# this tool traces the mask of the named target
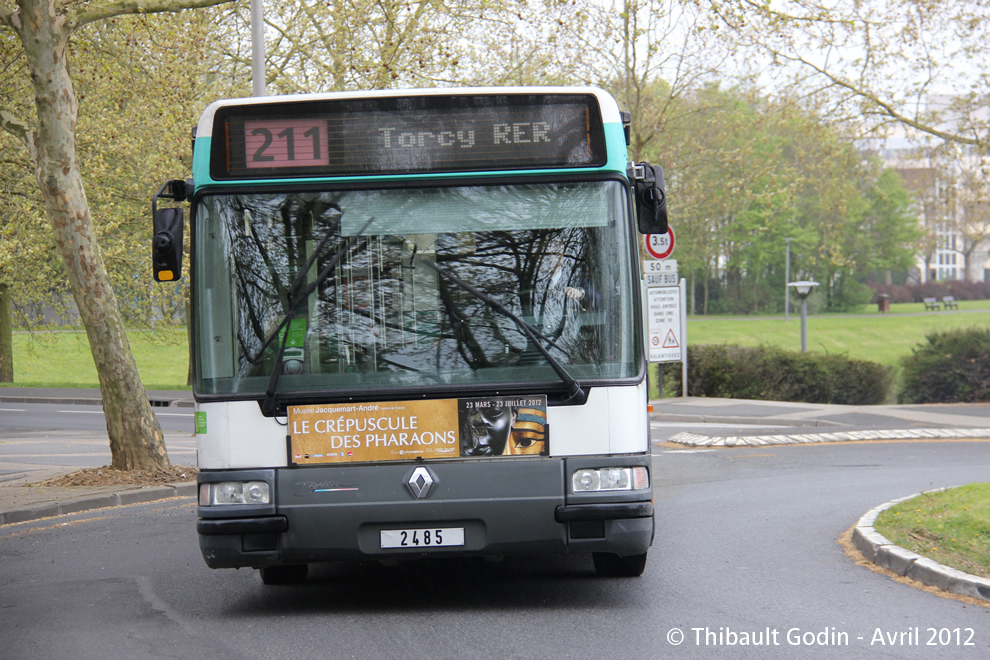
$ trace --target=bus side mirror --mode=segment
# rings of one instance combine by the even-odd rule
[[[181,275],[181,268],[183,245],[183,214],[181,208],[154,209],[154,234],[152,244],[152,255],[154,279],[159,282],[176,281]]]
[[[630,166],[635,193],[638,230],[641,234],[665,234],[668,229],[664,176],[662,167],[643,162]]]
[[[183,246],[183,214],[181,208],[167,208],[159,209],[157,205],[159,198],[169,199],[180,202],[185,201],[192,188],[192,181],[170,180],[165,182],[152,198],[153,229],[152,248],[152,259],[154,280],[161,282],[177,281],[180,277]]]

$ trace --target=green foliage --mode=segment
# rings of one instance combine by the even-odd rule
[[[745,347],[730,345],[702,345],[691,347],[688,353],[688,395],[692,396],[857,405],[879,404],[886,401],[891,382],[891,370],[880,364],[839,355],[792,352],[771,346]],[[665,376],[673,376],[675,390],[680,391],[680,371],[665,372]]]
[[[89,25],[77,34],[71,45],[75,84],[80,97],[79,146],[87,192],[104,259],[125,324],[147,328],[158,322],[182,322],[186,282],[162,284],[153,282],[150,271],[151,220],[150,197],[163,180],[186,177],[191,169],[191,131],[202,109],[215,98],[233,92],[232,83],[216,73],[224,69],[212,35],[216,33],[215,17],[220,9],[175,14],[126,16]]]
[[[18,326],[26,321],[25,312],[39,310],[52,296],[66,295],[68,290],[62,270],[62,262],[53,238],[51,228],[38,188],[30,155],[22,140],[11,132],[0,130],[0,284],[9,286],[11,322]],[[0,109],[25,121],[34,121],[33,96],[23,51],[13,32],[0,27],[0,105]]]
[[[903,386],[898,400],[903,403],[945,403],[990,401],[990,328],[970,328],[931,332],[926,337],[926,341],[915,348],[910,356],[903,358]]]
[[[912,261],[919,233],[911,199],[896,173],[864,159],[844,128],[828,121],[822,109],[790,98],[772,99],[759,90],[710,85],[681,94],[665,109],[671,116],[649,157],[668,168],[668,203],[678,240],[677,255],[680,273],[699,284],[697,313],[774,313],[782,311],[787,244],[790,238],[790,280],[813,279],[821,283],[825,310],[842,311],[869,301],[869,294],[858,282],[871,272],[907,267]]]
[[[874,293],[870,287],[854,278],[850,273],[842,273],[833,283],[827,309],[834,312],[846,312],[857,311],[861,306],[869,303],[873,297]]]

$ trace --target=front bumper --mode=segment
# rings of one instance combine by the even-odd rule
[[[544,554],[607,552],[625,556],[646,553],[654,536],[652,490],[574,494],[564,491],[572,472],[578,468],[649,465],[649,455],[613,457],[510,459],[273,469],[267,470],[199,472],[199,483],[241,479],[269,479],[275,500],[269,507],[200,507],[197,529],[204,558],[210,567],[257,567],[358,559],[393,559],[405,556]],[[405,549],[382,549],[381,530],[453,527],[464,529],[464,546]],[[426,497],[421,499],[406,485],[417,467],[427,465],[435,482]]]

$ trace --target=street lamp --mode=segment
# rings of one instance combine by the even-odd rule
[[[811,294],[818,283],[813,281],[788,282],[788,287],[792,287],[801,300],[801,352],[807,352],[807,297]]]
[[[786,243],[785,282],[788,282],[790,277],[790,250],[792,238],[788,237],[784,239]],[[785,288],[785,321],[789,321],[789,283]]]

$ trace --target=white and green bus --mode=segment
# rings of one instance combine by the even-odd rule
[[[169,282],[182,276],[183,202],[190,204],[190,274],[198,448],[198,534],[209,567],[257,567],[265,584],[302,581],[311,563],[350,560],[586,552],[601,576],[641,575],[655,533],[638,249],[639,234],[667,231],[660,168],[627,162],[628,116],[600,89],[524,87],[410,90],[252,98],[215,102],[202,115],[195,135],[192,179],[166,182],[153,199],[155,279]]]

